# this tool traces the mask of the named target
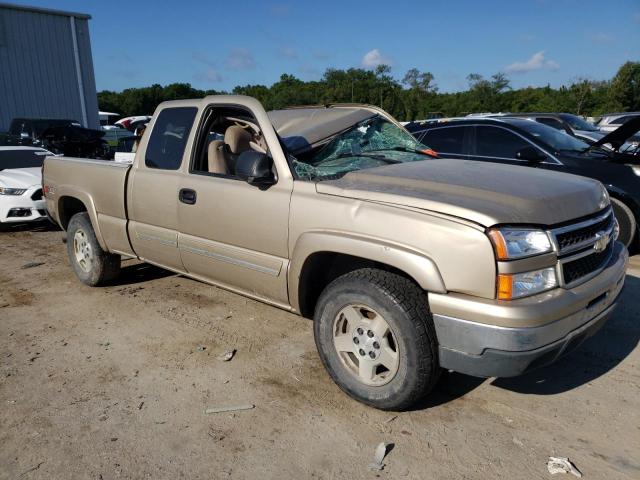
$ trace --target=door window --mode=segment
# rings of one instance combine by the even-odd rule
[[[148,143],[145,158],[145,165],[150,168],[169,170],[176,170],[180,168],[181,163],[187,140],[194,121],[197,110],[195,107],[177,107],[175,108],[167,108],[161,111],[156,121]]]
[[[517,135],[505,129],[491,126],[478,126],[476,129],[476,154],[480,156],[512,159],[516,159],[516,152],[526,147],[532,145]]]
[[[441,127],[428,130],[421,139],[421,142],[439,153],[450,154],[464,154],[464,144],[465,130],[469,127]]]

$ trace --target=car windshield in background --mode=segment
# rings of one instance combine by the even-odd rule
[[[522,120],[517,120],[511,122],[548,145],[558,152],[566,151],[575,152],[582,152],[590,147],[587,143],[572,136],[564,132],[534,121]]]
[[[352,171],[376,167],[388,164],[424,160],[430,158],[425,154],[421,152],[428,148],[415,139],[412,135],[380,115],[374,115],[332,138],[327,144],[298,159],[294,159],[293,166],[296,173],[300,178],[308,180],[319,180],[338,177]]]
[[[21,150],[17,149],[15,150],[4,150],[0,151],[0,170],[37,167],[42,167],[45,157],[52,154],[50,152],[43,150]]]
[[[590,131],[598,133],[599,129],[589,122],[580,117],[576,115],[568,114],[559,115],[564,121],[568,123],[570,127],[574,130]]]

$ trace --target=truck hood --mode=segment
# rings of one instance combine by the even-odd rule
[[[0,171],[0,185],[11,188],[28,188],[32,186],[41,184],[42,176],[40,167],[32,167],[34,168],[9,169]]]
[[[606,195],[603,187],[598,181],[578,176],[539,169],[462,160],[443,159],[410,162],[350,172],[338,180],[323,181],[316,184],[317,193],[340,196],[416,208],[453,216],[472,221],[486,227],[498,224],[520,224],[551,225],[568,221],[597,212],[606,206]]]

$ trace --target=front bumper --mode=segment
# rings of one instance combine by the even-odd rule
[[[628,257],[628,253],[622,244],[616,243],[612,257],[601,273],[581,286],[568,290],[558,289],[554,292],[511,302],[476,300],[466,297],[462,307],[452,305],[450,298],[444,299],[439,296],[429,296],[439,345],[440,364],[444,368],[471,375],[483,377],[504,377],[517,376],[533,369],[550,363],[577,347],[586,339],[596,333],[614,311],[623,286]],[[461,318],[447,315],[452,311],[467,313]],[[487,311],[496,313],[496,322],[491,323]],[[536,312],[545,319],[542,325]],[[504,326],[508,319],[513,326]],[[477,316],[482,322],[470,320]],[[554,306],[556,311],[555,319],[553,314]]]
[[[4,195],[0,196],[0,223],[16,223],[43,220],[47,219],[45,200],[42,196],[40,186],[31,186],[26,192],[21,195]]]

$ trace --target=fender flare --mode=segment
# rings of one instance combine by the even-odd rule
[[[301,235],[296,243],[292,253],[288,271],[288,282],[290,303],[295,310],[300,311],[300,277],[307,259],[313,254],[324,252],[344,254],[377,262],[391,266],[405,273],[415,280],[421,288],[427,291],[438,293],[446,293],[446,288],[441,275],[434,261],[419,251],[391,242],[379,239],[354,235],[343,232],[322,231],[320,232],[308,232]]]
[[[103,238],[98,220],[98,215],[93,198],[89,193],[72,186],[67,185],[63,185],[56,188],[56,212],[57,210],[58,223],[60,223],[60,205],[64,197],[70,197],[81,201],[85,206],[89,215],[96,238],[102,249],[106,251],[108,250]]]

